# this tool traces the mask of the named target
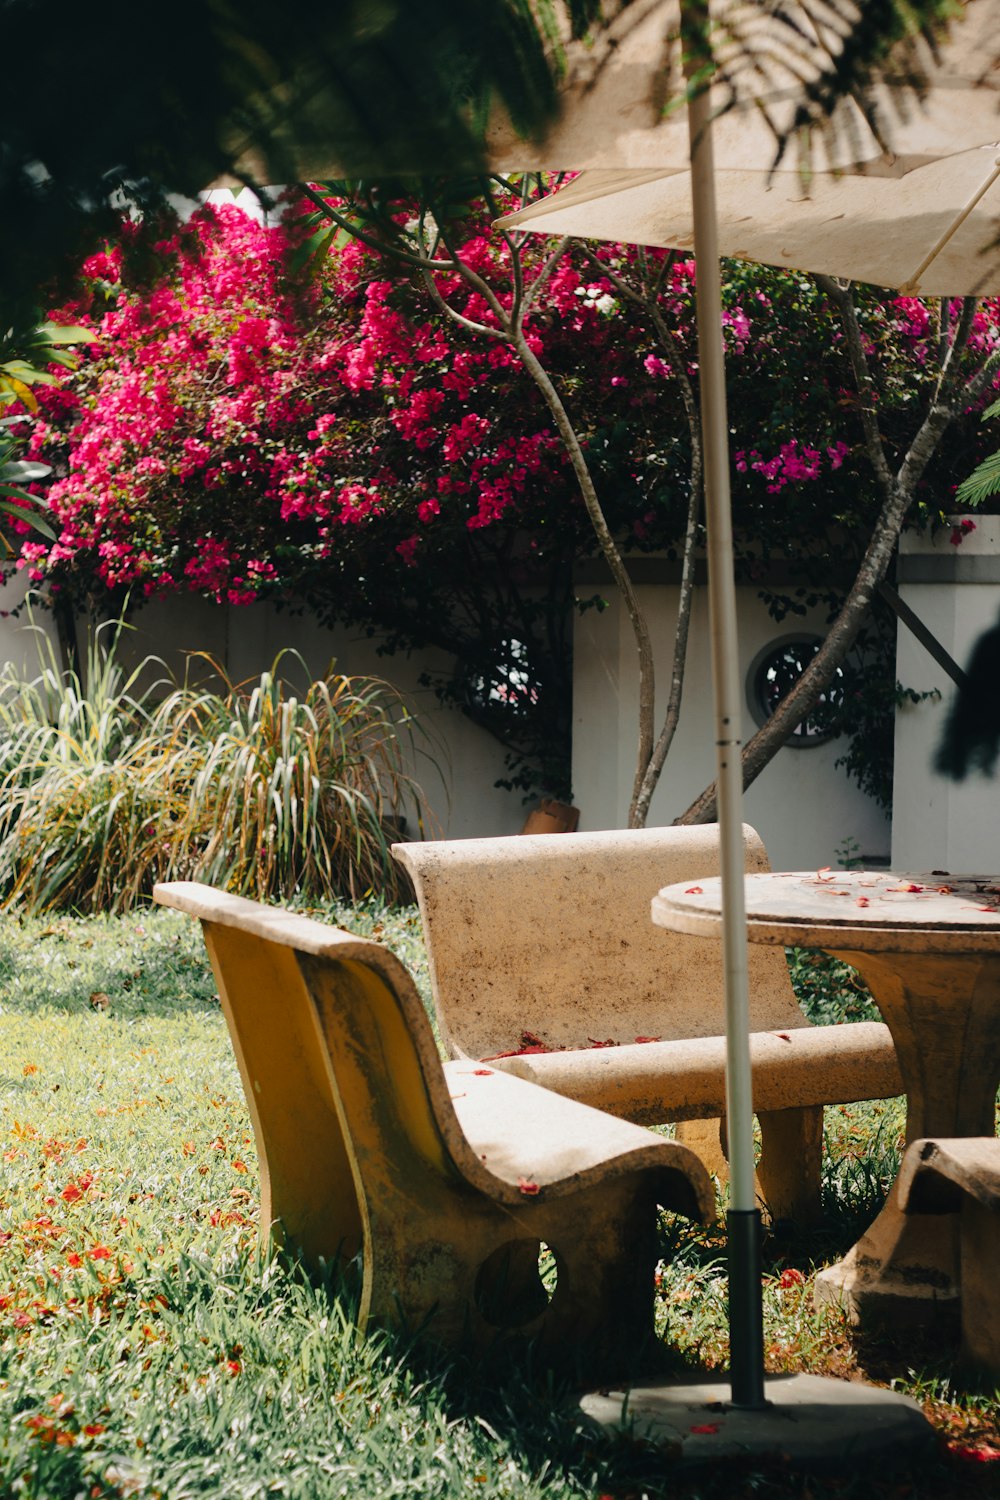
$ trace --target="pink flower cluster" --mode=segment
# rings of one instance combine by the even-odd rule
[[[55,316],[90,319],[100,335],[74,377],[44,391],[32,452],[56,470],[46,495],[60,532],[53,543],[25,536],[18,563],[35,579],[157,595],[186,589],[240,605],[320,575],[400,577],[458,544],[485,547],[517,535],[522,555],[560,535],[590,538],[581,500],[552,416],[514,351],[502,339],[471,334],[438,312],[417,282],[356,241],[334,250],[311,281],[289,272],[286,233],[258,226],[235,208],[205,210],[163,247],[166,271],[150,294],[127,284],[121,249],[111,248],[84,264],[79,298]],[[533,308],[526,338],[561,390],[600,476],[619,533],[643,545],[671,545],[672,505],[685,479],[687,429],[668,361],[642,317],[617,291],[610,269],[629,275],[637,253],[629,246],[604,245],[596,265],[575,254],[561,261]],[[758,477],[766,494],[855,490],[845,466],[858,428],[835,332],[814,348],[783,339],[781,306],[802,306],[801,287],[782,305],[781,273],[761,273],[763,290],[737,284],[724,315],[738,472]],[[923,302],[897,297],[866,323],[870,347],[880,360],[893,359],[896,390],[922,375],[922,359],[934,331]],[[687,371],[696,382],[694,262],[677,260],[665,278],[662,301]],[[504,241],[472,219],[460,254],[507,309],[513,288]],[[439,291],[462,317],[496,328],[497,314],[481,291],[453,272],[436,278]],[[996,308],[977,320],[976,338],[986,351],[998,342]],[[529,284],[548,254],[544,242],[526,250],[525,277]]]
[[[767,493],[776,494],[789,485],[819,480],[823,467],[823,455],[820,450],[794,439],[781,445],[773,456],[766,459],[757,451],[737,450],[733,456],[734,466],[738,473],[757,472],[767,480]],[[851,449],[842,440],[826,447],[826,458],[831,471],[839,470]]]

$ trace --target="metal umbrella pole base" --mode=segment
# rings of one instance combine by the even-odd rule
[[[700,1464],[752,1458],[784,1460],[798,1467],[848,1468],[888,1453],[911,1455],[934,1441],[935,1433],[918,1404],[909,1397],[864,1384],[805,1374],[769,1377],[764,1381],[765,1409],[738,1407],[729,1399],[729,1374],[713,1372],[681,1382],[660,1382],[584,1395],[578,1409],[595,1427],[668,1448],[673,1461]]]
[[[592,1424],[626,1437],[667,1447],[674,1461],[701,1463],[744,1458],[777,1458],[807,1467],[850,1467],[881,1455],[910,1453],[934,1439],[934,1431],[917,1402],[908,1397],[868,1385],[806,1374],[764,1377],[760,1263],[760,1212],[729,1211],[726,1218],[730,1245],[729,1289],[731,1329],[743,1335],[731,1341],[731,1371],[706,1373],[681,1381],[659,1381],[585,1395],[578,1408]]]

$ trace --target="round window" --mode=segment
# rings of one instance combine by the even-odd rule
[[[763,725],[773,714],[780,703],[800,678],[822,644],[822,637],[810,635],[793,635],[772,642],[758,654],[750,668],[747,679],[747,691],[750,710],[758,725]],[[843,702],[843,672],[838,668],[835,678],[811,713],[799,724],[787,742],[788,746],[803,748],[819,745],[836,736],[839,731],[839,717]]]

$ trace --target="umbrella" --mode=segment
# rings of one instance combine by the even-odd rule
[[[754,1198],[742,821],[741,710],[731,524],[724,356],[720,334],[721,292],[718,261],[721,253],[930,292],[977,293],[1000,285],[1000,254],[987,243],[996,238],[998,151],[990,148],[1000,134],[1000,98],[996,77],[982,79],[1000,33],[998,0],[969,0],[952,39],[932,61],[924,104],[908,113],[890,78],[876,93],[877,114],[897,115],[890,154],[865,117],[848,102],[839,108],[821,171],[806,179],[796,171],[772,172],[775,117],[790,119],[787,95],[779,88],[764,100],[758,95],[715,122],[709,85],[690,98],[684,139],[674,116],[645,131],[614,119],[601,144],[595,121],[567,122],[565,139],[551,138],[551,164],[596,167],[550,198],[499,221],[504,227],[694,248],[698,267],[697,300],[709,570],[709,597],[716,727],[727,1023],[727,1094],[731,1179],[729,1215],[732,1402],[736,1407],[766,1407],[760,1298],[759,1221]],[[707,4],[684,1],[702,59],[709,56]],[[878,227],[870,236],[861,229],[869,215]],[[582,154],[573,157],[571,122]],[[628,110],[628,84],[618,93]],[[715,168],[716,133],[721,171]]]
[[[716,170],[715,177],[718,247],[723,256],[802,270],[820,270],[839,278],[895,288],[912,295],[1000,294],[1000,149],[993,145],[976,147],[918,167],[901,176],[815,174],[807,184],[795,171]],[[572,235],[683,249],[695,243],[690,173],[596,170],[583,174],[563,189],[501,222],[557,235]]]

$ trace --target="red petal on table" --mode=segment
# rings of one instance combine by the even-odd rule
[[[539,1194],[540,1188],[537,1183],[524,1178],[519,1178],[518,1183],[519,1190],[523,1195],[530,1196],[534,1196]]]
[[[717,1434],[720,1430],[720,1424],[716,1423],[707,1423],[694,1425],[689,1429],[691,1434]]]
[[[790,1043],[791,1039],[789,1033],[780,1032],[775,1033],[777,1038],[785,1041]]]
[[[493,1070],[485,1068],[473,1070],[473,1076],[493,1076]]]
[[[887,891],[891,892],[914,893],[919,893],[923,891],[923,887],[913,883],[908,883],[894,887],[888,887]]]
[[[703,894],[703,888],[696,885],[686,889],[685,894]]]
[[[869,906],[870,902],[869,898],[863,896],[856,899],[856,905],[863,908]]]

